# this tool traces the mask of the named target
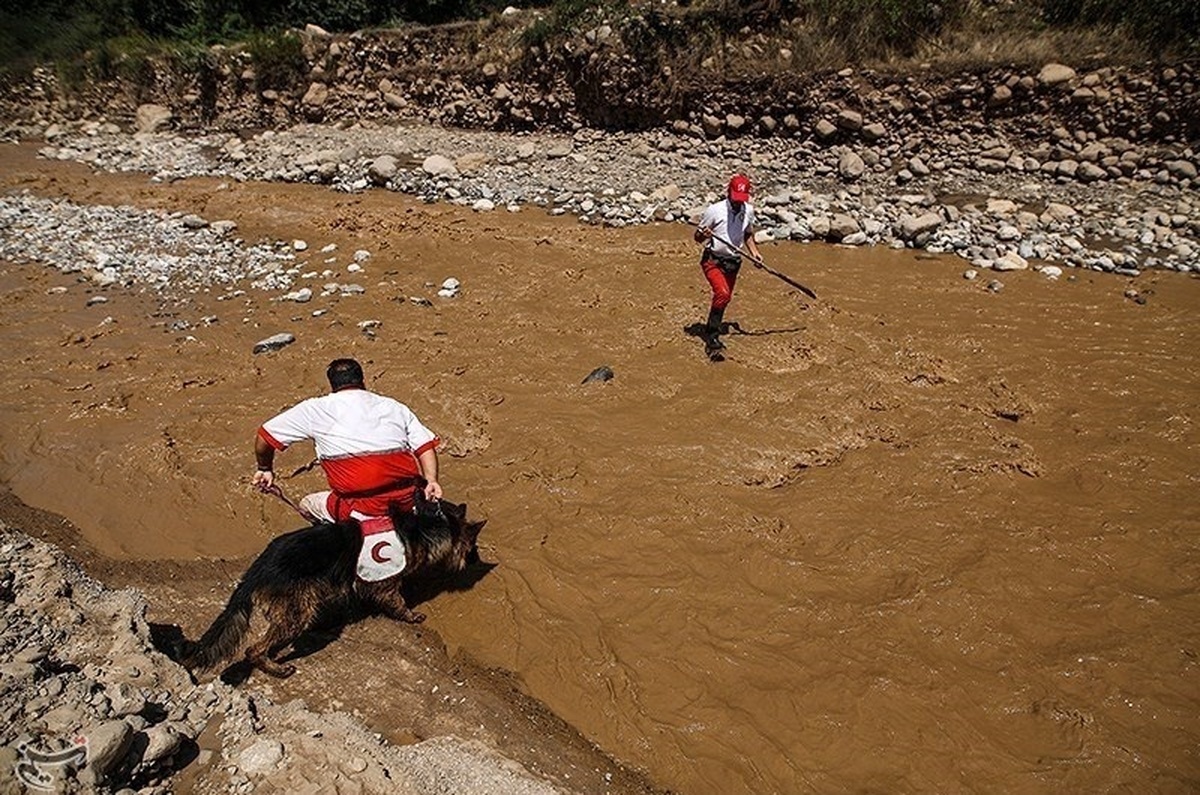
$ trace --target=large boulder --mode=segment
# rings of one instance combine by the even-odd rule
[[[136,111],[135,120],[136,131],[140,133],[154,133],[168,128],[173,118],[172,112],[167,108],[160,105],[147,103],[139,106]]]
[[[1049,63],[1044,66],[1039,73],[1038,80],[1045,85],[1055,85],[1068,82],[1076,76],[1075,70],[1068,66],[1056,63]]]
[[[844,180],[851,181],[856,180],[862,176],[866,170],[865,160],[856,153],[852,151],[847,151],[840,157],[838,168],[839,173]]]
[[[431,176],[454,175],[457,171],[454,161],[444,156],[435,154],[425,158],[422,164],[422,170]]]
[[[847,238],[860,232],[860,226],[857,220],[853,217],[844,213],[836,213],[830,219],[829,238],[835,242],[843,241]]]
[[[374,160],[368,168],[368,176],[372,183],[379,185],[386,185],[396,174],[398,165],[395,157],[388,155],[382,155]]]
[[[899,222],[898,234],[902,240],[915,240],[918,236],[932,232],[940,226],[943,220],[940,214],[935,212],[928,212],[919,216],[909,215],[902,216]]]

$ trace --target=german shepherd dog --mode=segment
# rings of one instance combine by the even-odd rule
[[[447,572],[457,572],[478,561],[477,537],[485,522],[466,522],[466,504],[426,501],[419,487],[413,512],[390,510],[396,531],[404,546],[407,560],[402,574],[376,582],[361,581],[356,575],[356,562],[363,539],[357,521],[316,524],[275,538],[247,569],[220,615],[197,642],[182,641],[178,649],[180,661],[190,670],[207,670],[232,656],[248,633],[250,616],[256,606],[268,624],[261,639],[247,648],[245,658],[252,667],[282,679],[295,673],[295,666],[278,662],[278,653],[296,640],[323,610],[352,607],[380,613],[403,622],[420,623],[426,616],[408,609],[401,591],[402,581],[417,571],[438,567]]]

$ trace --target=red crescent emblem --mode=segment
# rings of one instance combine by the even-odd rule
[[[391,546],[390,541],[381,541],[373,546],[371,550],[371,558],[377,563],[386,563],[393,559],[389,557],[384,557],[380,554],[381,550]]]

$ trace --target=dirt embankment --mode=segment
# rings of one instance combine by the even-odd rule
[[[947,136],[965,125],[984,125],[994,133],[1035,140],[1059,128],[1091,138],[1120,137],[1142,145],[1182,151],[1200,135],[1200,102],[1195,64],[1119,66],[1074,63],[1070,65],[986,65],[942,71],[909,67],[906,71],[797,68],[787,25],[771,33],[745,31],[715,38],[698,34],[682,18],[647,13],[606,21],[562,38],[534,44],[528,31],[539,24],[536,14],[522,13],[476,24],[331,35],[311,26],[271,53],[248,47],[215,47],[203,59],[136,55],[108,72],[67,86],[48,69],[0,88],[0,119],[27,130],[79,118],[102,118],[127,126],[238,130],[286,127],[302,121],[425,121],[473,128],[570,131],[585,126],[615,131],[671,128],[707,139],[765,136],[810,139],[828,145],[904,138],[945,128]],[[843,110],[862,116],[856,124],[837,118]],[[138,112],[146,104],[162,110]]]

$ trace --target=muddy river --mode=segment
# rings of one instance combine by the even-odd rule
[[[814,301],[762,272],[745,271],[726,319],[738,322],[725,363],[711,364],[685,328],[704,317],[708,293],[685,225],[603,229],[535,211],[482,214],[378,191],[352,197],[313,187],[189,180],[153,185],[142,175],[94,175],[80,166],[44,163],[7,146],[2,184],[81,202],[168,208],[237,221],[242,238],[307,239],[313,253],[334,242],[343,264],[356,248],[370,249],[361,296],[317,298],[303,307],[251,289],[244,295],[106,288],[107,304],[85,306],[98,289],[41,266],[0,264],[0,376],[0,476],[24,502],[68,517],[100,554],[153,569],[160,561],[244,560],[294,522],[286,507],[250,491],[253,431],[270,414],[324,390],[324,364],[340,355],[360,358],[372,388],[404,400],[442,439],[442,483],[488,522],[482,546],[497,567],[467,590],[442,594],[421,607],[450,648],[513,674],[514,681],[610,754],[670,791],[691,795],[786,793],[1073,792],[1187,793],[1200,789],[1200,429],[1198,425],[1200,283],[1181,274],[1147,273],[1134,280],[1071,270],[1057,282],[1033,272],[1001,274],[1001,292],[962,278],[962,261],[902,251],[764,244],[771,265],[816,290]],[[194,635],[205,627],[240,569],[235,563],[190,610],[168,616]],[[340,694],[386,733],[387,693]],[[298,340],[277,353],[252,355],[254,342],[285,330]],[[295,447],[277,461],[284,475],[309,462],[312,448]],[[435,286],[451,275],[464,284],[458,299],[437,299]],[[284,481],[294,495],[321,486],[319,472]],[[616,373],[609,383],[579,383],[600,364]],[[303,665],[286,687],[314,697]],[[370,337],[357,324],[382,320]]]

